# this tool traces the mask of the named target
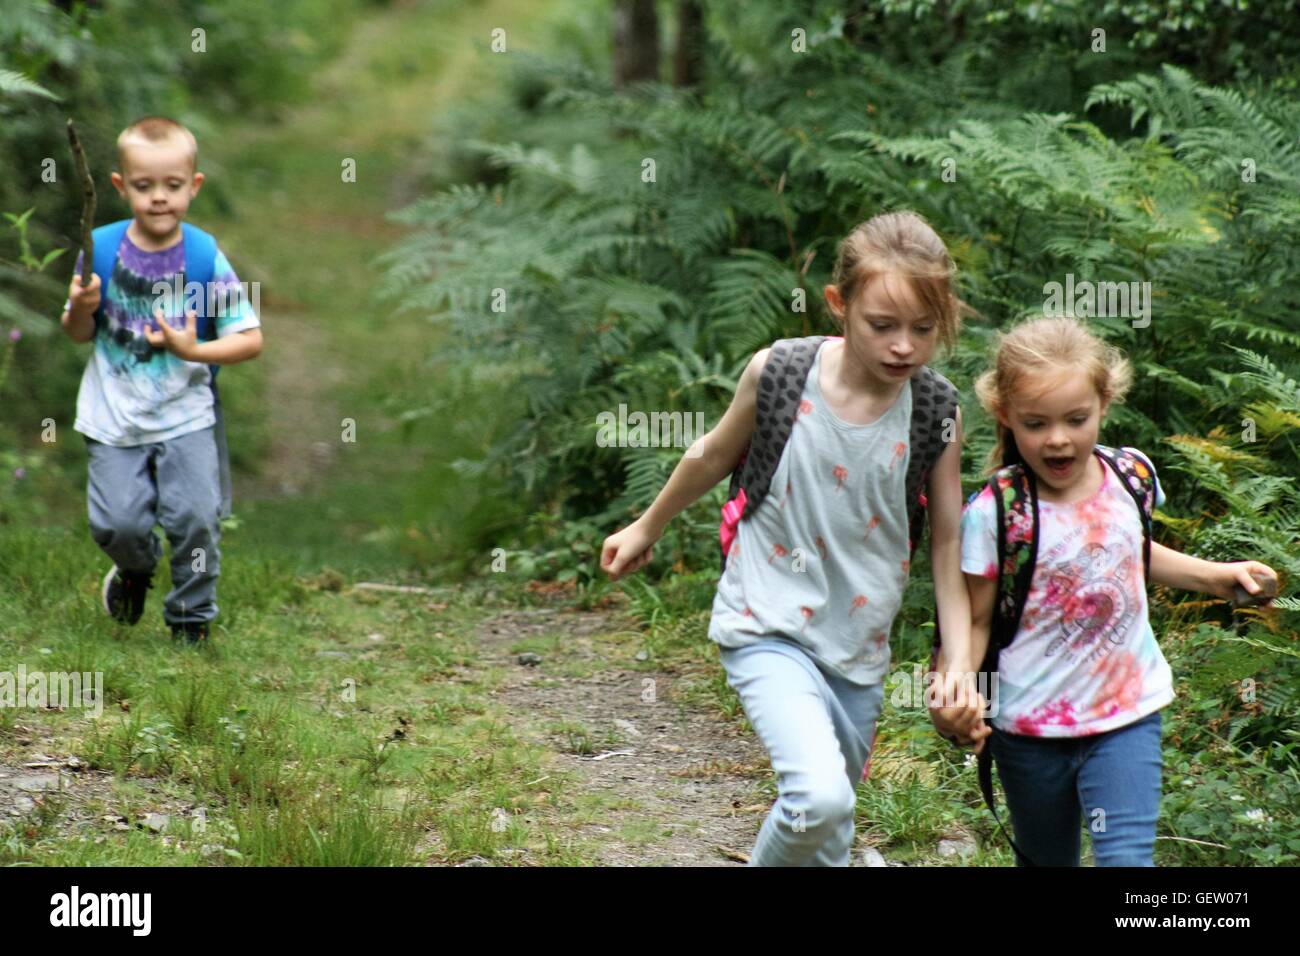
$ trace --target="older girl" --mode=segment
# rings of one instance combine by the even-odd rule
[[[811,341],[817,352],[800,393],[779,397],[793,407],[793,423],[765,498],[736,528],[713,606],[709,637],[719,645],[722,663],[777,774],[778,798],[760,830],[750,865],[847,865],[854,832],[855,786],[863,774],[883,698],[883,681],[890,659],[888,636],[908,578],[910,552],[904,478],[908,466],[914,378],[942,341],[950,346],[957,336],[962,305],[954,293],[954,267],[942,240],[919,215],[902,212],[880,215],[858,226],[842,242],[825,300],[845,335]],[[756,404],[774,397],[757,393],[769,350],[764,348],[749,362],[724,418],[683,459],[653,504],[636,522],[605,539],[601,564],[614,578],[644,566],[667,522],[734,471],[754,432]],[[986,735],[978,694],[958,704],[959,675],[969,672],[969,600],[959,567],[960,415],[954,439],[939,455],[926,484],[934,580],[950,671],[944,689],[954,705],[946,711],[958,736],[969,741]]]

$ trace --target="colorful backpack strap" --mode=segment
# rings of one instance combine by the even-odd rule
[[[745,491],[746,499],[742,517],[748,518],[765,499],[783,451],[792,431],[805,383],[818,351],[827,336],[810,336],[802,338],[782,339],[773,344],[759,381],[756,399],[755,429],[738,478],[733,473],[733,479]]]
[[[989,480],[996,508],[998,575],[993,624],[986,661],[996,670],[998,652],[1012,642],[1018,629],[1031,584],[1037,557],[1039,515],[1036,477],[1031,469],[1018,464],[1002,468]]]
[[[1154,473],[1147,459],[1136,450],[1126,447],[1117,449],[1107,446],[1097,445],[1099,456],[1114,472],[1120,483],[1133,499],[1138,509],[1143,531],[1143,556],[1144,580],[1149,580],[1153,517],[1156,498],[1156,482]]]

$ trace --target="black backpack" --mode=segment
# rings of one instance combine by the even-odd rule
[[[772,346],[758,385],[754,433],[730,479],[728,499],[723,507],[720,534],[723,570],[739,521],[752,515],[766,496],[779,461],[790,436],[805,383],[819,347],[829,336],[811,336],[777,340]],[[912,410],[909,440],[911,451],[905,482],[909,516],[910,550],[913,554],[925,527],[925,488],[929,473],[945,446],[943,431],[955,423],[958,393],[955,387],[942,375],[923,365],[912,378]]]
[[[1000,653],[1015,640],[1036,565],[1039,529],[1037,483],[1035,474],[1021,462],[1007,463],[986,481],[995,501],[998,528],[997,557],[998,580],[988,647],[980,668],[982,685],[989,688],[992,675],[997,673]],[[1142,524],[1144,581],[1149,577],[1152,519],[1155,503],[1155,477],[1145,459],[1134,450],[1097,445],[1096,451],[1105,465],[1109,466],[1137,506]],[[993,760],[988,740],[977,758],[979,784],[983,797],[999,828],[1018,856],[1032,866],[1032,861],[1014,842],[1003,826],[997,812],[992,783]],[[968,506],[981,493],[981,489],[970,496]]]

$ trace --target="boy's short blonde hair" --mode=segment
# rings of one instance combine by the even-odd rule
[[[191,172],[197,169],[197,142],[193,134],[183,125],[169,118],[161,116],[146,116],[135,121],[126,127],[119,135],[116,142],[119,168],[126,169],[125,148],[132,145],[142,145],[171,141],[182,143],[186,146],[191,164]]]

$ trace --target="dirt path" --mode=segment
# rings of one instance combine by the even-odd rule
[[[529,5],[528,0],[488,0],[443,10],[405,1],[359,19],[344,50],[316,76],[313,100],[283,112],[276,122],[230,126],[210,152],[217,157],[234,216],[211,218],[243,279],[259,281],[266,350],[259,360],[266,442],[256,475],[239,477],[239,498],[253,500],[314,493],[324,485],[331,466],[338,462],[341,419],[366,414],[366,428],[390,428],[376,402],[356,399],[357,391],[369,389],[376,364],[428,350],[429,328],[392,316],[393,304],[379,301],[374,293],[382,274],[373,261],[405,233],[388,215],[412,202],[425,192],[428,141],[436,115],[484,83],[501,82],[500,68],[475,44],[501,22],[524,26],[544,16],[550,5]],[[339,172],[344,159],[355,163],[355,176],[346,180]]]
[[[766,757],[753,735],[739,733],[734,725],[680,700],[679,692],[689,675],[662,670],[635,670],[635,646],[602,638],[621,628],[616,616],[606,612],[574,612],[545,608],[507,612],[485,622],[478,635],[482,663],[512,669],[495,696],[521,736],[556,750],[555,770],[565,773],[589,813],[571,816],[573,831],[602,865],[737,865],[744,860],[771,803],[763,784],[771,776]],[[521,665],[516,647],[546,645],[536,666]],[[556,814],[548,823],[564,827],[567,815]]]
[[[516,23],[521,0],[496,0],[458,15],[462,43],[443,37],[447,58],[436,66],[393,72],[390,48],[397,35],[419,30],[414,9],[402,6],[367,20],[319,81],[321,97],[268,127],[249,127],[232,136],[231,173],[253,168],[258,199],[230,222],[231,241],[263,288],[262,309],[268,344],[263,365],[267,445],[259,473],[240,492],[275,507],[275,500],[311,495],[329,484],[338,455],[339,419],[358,412],[340,398],[366,382],[368,363],[401,346],[390,341],[362,346],[357,327],[364,324],[383,337],[412,334],[390,320],[370,297],[374,276],[363,266],[400,234],[385,215],[415,197],[412,175],[433,111],[467,91],[476,54],[469,40],[500,20]],[[733,724],[681,699],[694,674],[646,669],[635,657],[636,643],[609,639],[622,625],[612,612],[577,613],[543,608],[511,611],[492,619],[478,634],[481,664],[506,670],[495,699],[518,735],[551,751],[554,772],[567,778],[565,804],[549,809],[547,823],[581,844],[584,857],[609,865],[738,865],[748,851],[770,803],[768,764],[759,744]],[[300,171],[337,166],[336,156],[356,157],[359,176],[349,187],[297,178]],[[518,645],[530,646],[550,635],[537,667],[518,664]]]
[[[314,329],[310,316],[291,302],[272,301],[264,304],[261,320],[264,326],[275,331],[275,348],[266,360],[266,394],[276,396],[266,409],[270,439],[257,474],[241,488],[241,498],[245,493],[250,499],[311,493],[336,458],[338,429],[335,425],[342,416],[334,396],[347,378],[347,370]]]

